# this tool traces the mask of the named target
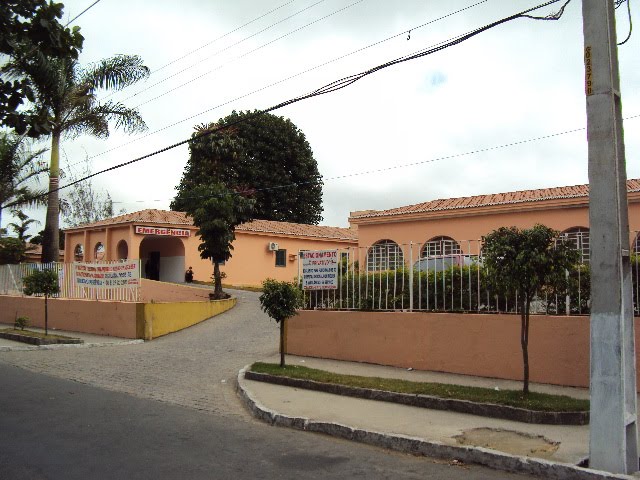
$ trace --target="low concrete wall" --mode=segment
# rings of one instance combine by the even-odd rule
[[[144,305],[144,339],[147,340],[178,331],[198,323],[206,319],[224,312],[235,306],[238,299],[234,298],[223,300],[200,302],[148,303]]]
[[[485,377],[522,380],[522,356],[520,344],[520,317],[516,315],[408,313],[396,312],[343,312],[319,311],[303,311],[286,322],[286,351],[291,354],[362,362]],[[529,346],[530,378],[532,382],[583,387],[589,387],[590,344],[589,317],[539,316],[531,317]],[[639,321],[636,317],[636,346],[638,344]]]
[[[142,338],[139,334],[138,323],[144,320],[144,305],[140,303],[91,300],[63,299],[48,299],[48,328],[53,329],[72,331],[127,338]],[[0,299],[0,323],[13,325],[16,316],[27,316],[31,326],[44,328],[44,298],[34,297],[6,296],[2,295]]]
[[[52,329],[80,332],[127,338],[142,338],[148,340],[186,328],[232,308],[236,303],[236,298],[214,301],[152,303],[59,299],[48,299],[48,327]],[[36,297],[2,296],[0,298],[0,324],[13,325],[16,316],[27,316],[31,326],[44,328],[44,299]]]

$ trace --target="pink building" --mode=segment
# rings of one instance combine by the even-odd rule
[[[65,260],[70,261],[110,261],[122,259],[142,259],[144,277],[168,282],[183,282],[186,269],[190,266],[194,269],[194,280],[210,282],[213,271],[212,261],[201,259],[198,249],[201,240],[196,233],[197,229],[185,213],[150,209],[127,214],[65,230]],[[232,259],[220,268],[226,275],[225,284],[258,286],[267,277],[283,280],[293,280],[298,274],[297,254],[301,250],[334,249],[357,245],[356,231],[352,229],[260,220],[237,226]]]

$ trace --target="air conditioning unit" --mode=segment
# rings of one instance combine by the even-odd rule
[[[274,242],[269,242],[268,245],[268,250],[271,251],[276,251],[280,248],[279,247],[278,243]]]

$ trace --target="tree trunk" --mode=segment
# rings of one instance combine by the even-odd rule
[[[283,368],[285,367],[285,347],[284,343],[285,337],[285,319],[280,320],[280,367]]]
[[[57,262],[59,259],[59,194],[58,190],[59,184],[59,156],[60,132],[54,130],[52,134],[52,138],[49,179],[49,193],[47,201],[47,209],[44,233],[43,236],[41,261],[44,263]]]
[[[214,294],[215,298],[222,298],[223,293],[222,286],[222,282],[220,270],[218,261],[214,262]]]
[[[44,299],[45,305],[45,336],[48,335],[48,297],[46,294]]]
[[[523,296],[523,304],[521,310],[521,344],[523,359],[523,392],[526,396],[529,392],[529,365],[528,350],[529,328],[529,317],[530,301],[528,296]]]

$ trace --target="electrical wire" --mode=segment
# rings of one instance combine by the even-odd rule
[[[76,20],[85,13],[101,1],[102,0],[96,0],[96,1],[86,8],[81,12],[70,20],[69,20],[65,26],[66,27]]]
[[[628,15],[629,27],[629,31],[627,37],[621,42],[616,45],[620,46],[624,44],[630,39],[632,32],[632,26],[633,28],[632,22],[631,9],[630,4],[630,0],[625,0],[627,4]]]
[[[296,1],[297,0],[289,0],[289,1],[258,16],[247,22],[201,46],[194,49],[179,57],[174,59],[151,72],[150,75],[154,75],[165,68],[186,58],[194,53],[203,49],[236,32],[276,11]],[[127,98],[128,99],[140,94],[158,84],[172,77],[167,77],[162,81],[150,86],[143,90]],[[111,92],[103,97],[105,100],[125,90],[131,86],[130,85],[117,92]],[[182,71],[187,70],[192,67],[188,67]],[[213,57],[211,56],[206,59]],[[180,73],[179,71],[176,75]]]
[[[233,48],[273,28],[278,25],[295,17],[327,0],[319,0],[314,3],[264,28],[240,40],[189,66],[153,84],[148,86],[123,100],[123,102],[131,99],[181,74],[224,52]],[[360,0],[348,6],[335,11],[332,13],[306,25],[290,32],[245,54],[230,61],[229,63],[252,53],[291,34],[303,29],[319,21],[329,17],[358,3],[360,3],[365,0]],[[226,63],[216,69],[207,72],[193,79],[139,105],[135,108],[150,102],[170,92],[178,89],[223,67]]]
[[[135,109],[152,102],[172,92],[190,84],[225,67],[229,64],[252,54],[280,40],[309,27],[336,14],[348,9],[364,1],[365,0],[358,0],[350,4],[333,12],[304,25],[274,39],[238,56],[227,62],[215,68],[195,77],[184,83],[179,85],[137,105]]]
[[[189,138],[150,153],[93,173],[77,180],[58,187],[40,195],[34,196],[34,200],[48,195],[107,172],[119,169],[165,152],[241,123],[247,122],[257,117],[307,99],[340,90],[365,77],[388,67],[426,56],[452,46],[457,45],[483,32],[502,24],[525,16],[529,13],[559,2],[559,0],[550,0],[535,7],[530,8],[518,13],[501,19],[437,45],[407,56],[401,57],[369,69],[358,74],[352,75],[328,84],[307,94],[290,99],[262,110],[257,110],[253,113],[243,118],[225,125],[212,128],[193,135]],[[1,208],[7,208],[14,205],[10,203]]]
[[[150,132],[144,134],[136,138],[89,157],[91,159],[101,156],[129,145],[188,121],[232,103],[263,91],[267,89],[303,75],[361,52],[373,47],[404,35],[413,30],[417,30],[460,13],[487,2],[489,0],[481,0],[476,3],[449,13],[391,36],[337,57],[284,78],[214,106]]]
[[[449,160],[512,147],[573,133],[585,131],[586,127],[581,127],[531,138],[473,150],[461,153],[442,156],[430,159],[417,161],[403,164],[389,166],[381,168],[355,172],[331,177],[323,177],[321,181],[325,182],[339,180],[378,173],[418,166],[437,162],[445,160]],[[306,182],[298,182],[262,188],[247,188],[252,192],[260,192],[272,190],[303,186],[315,183],[315,181],[310,181]],[[157,202],[173,200],[170,197],[165,199],[121,201],[113,201],[113,203],[123,204],[134,203]],[[181,198],[189,199],[200,198],[211,198],[208,196],[197,195],[199,196],[182,196]],[[626,119],[640,117],[640,114],[632,117],[627,117]]]

